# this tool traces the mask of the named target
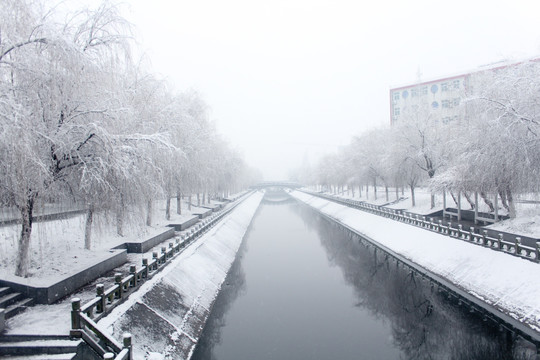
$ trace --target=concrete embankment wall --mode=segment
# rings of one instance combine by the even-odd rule
[[[99,322],[100,326],[109,329],[117,339],[125,332],[133,334],[134,359],[189,359],[202,332],[203,328],[223,282],[235,258],[244,236],[263,197],[263,193],[255,192],[228,215],[217,225],[188,248],[168,265],[164,270],[146,283],[123,304],[118,307],[109,315]]]
[[[435,233],[403,223],[395,221],[301,192],[295,191],[291,195],[337,222],[342,224],[380,247],[410,263],[417,269],[438,281],[442,282],[460,295],[473,299],[475,304],[480,304],[486,309],[514,327],[528,334],[535,339],[540,339],[540,283],[538,279],[540,275],[540,265],[536,263]]]

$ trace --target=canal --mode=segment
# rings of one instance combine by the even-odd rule
[[[489,321],[484,320],[454,300],[450,300],[418,275],[403,267],[356,235],[329,221],[307,206],[291,201],[280,203],[262,203],[245,238],[244,243],[219,295],[192,359],[198,360],[289,359],[484,359],[535,359],[535,348],[520,338]]]

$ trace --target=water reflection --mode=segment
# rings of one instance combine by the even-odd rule
[[[265,190],[265,194],[263,198],[262,203],[268,205],[282,205],[288,203],[296,203],[296,200],[289,195],[287,191],[282,188],[269,188]]]
[[[294,210],[310,228],[314,228],[320,235],[321,243],[326,250],[329,262],[341,269],[347,282],[354,287],[358,306],[367,308],[374,313],[389,320],[391,325],[394,342],[404,353],[406,359],[484,359],[488,360],[507,359],[536,359],[536,351],[533,345],[504,330],[492,323],[485,323],[479,316],[470,313],[469,309],[457,302],[448,298],[428,281],[405,267],[399,265],[389,256],[356,235],[322,217],[308,207],[299,207]]]
[[[470,314],[468,309],[449,300],[419,276],[400,266],[383,253],[306,206],[295,203],[278,206],[262,205],[253,222],[253,228],[246,237],[246,241],[226,280],[192,359],[434,359],[517,359],[535,359],[535,348]]]
[[[246,243],[241,246],[236,259],[233,263],[212,310],[212,312],[206,324],[202,335],[192,359],[212,359],[213,345],[221,343],[222,328],[226,326],[225,317],[233,303],[241,293],[245,292],[246,288],[246,284],[245,275],[241,263],[246,250]]]

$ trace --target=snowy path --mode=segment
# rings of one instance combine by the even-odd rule
[[[540,273],[540,265],[535,263],[461,241],[355,209],[307,194],[295,191],[291,195],[318,210],[410,260],[424,268],[448,280],[472,295],[502,310],[514,318],[528,325],[535,330],[540,331],[540,284],[538,280]]]
[[[28,308],[26,311],[7,321],[7,325],[6,334],[15,335],[15,334],[50,335],[64,335],[68,334],[71,326],[70,319],[71,303],[71,298],[76,297],[80,298],[83,304],[91,300],[95,297],[95,285],[99,283],[105,284],[105,288],[113,284],[113,280],[110,276],[97,279],[82,289],[63,300],[51,305],[38,305]],[[128,254],[128,261],[122,268],[122,273],[127,273],[130,264],[140,264],[142,258],[146,257],[151,258],[152,249],[146,253],[140,254]],[[184,257],[188,256],[206,240],[210,233],[216,231],[212,229],[209,233],[204,235],[189,247],[183,251],[187,254],[181,253],[174,261],[181,261]],[[220,228],[222,224],[218,224],[215,228]],[[159,249],[160,243],[155,248]]]

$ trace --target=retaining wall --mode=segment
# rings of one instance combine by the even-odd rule
[[[110,255],[105,255],[99,262],[89,267],[80,270],[75,273],[53,281],[38,283],[32,283],[33,279],[16,278],[0,279],[0,287],[5,286],[9,287],[15,291],[23,294],[27,297],[33,298],[36,304],[50,304],[72,293],[81,287],[92,281],[109,271],[124,264],[127,260],[127,250],[123,249],[110,250]]]
[[[199,221],[199,220],[198,216],[192,216],[192,217],[183,222],[179,223],[175,223],[167,225],[170,227],[174,227],[175,231],[183,231],[190,227]]]
[[[127,249],[127,253],[143,253],[151,249],[158,244],[175,236],[175,228],[170,229],[166,230],[162,233],[151,238],[142,241],[134,242],[127,242],[115,248],[120,248]]]
[[[223,282],[235,258],[244,236],[262,199],[262,193],[254,193],[240,204],[217,225],[184,250],[161,272],[144,284],[123,303],[116,308],[106,317],[99,321],[98,326],[109,329],[117,339],[125,332],[133,334],[134,359],[152,358],[190,359]]]

